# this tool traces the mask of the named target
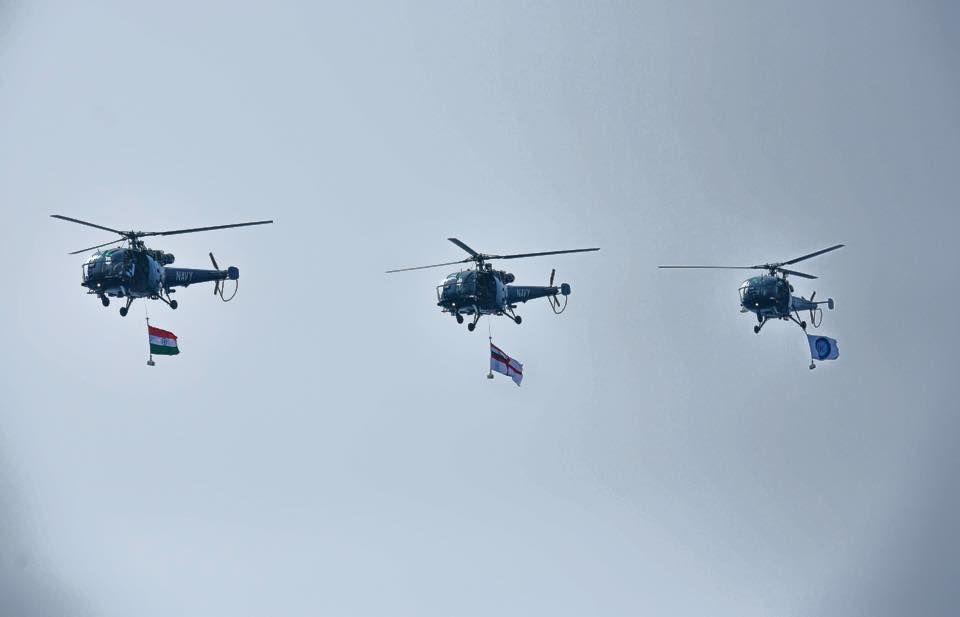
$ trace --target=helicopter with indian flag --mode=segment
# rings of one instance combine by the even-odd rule
[[[54,218],[118,234],[120,239],[68,253],[72,255],[95,251],[83,264],[81,286],[87,289],[87,293],[97,296],[104,307],[110,306],[110,297],[122,298],[126,302],[119,310],[120,316],[126,316],[134,299],[160,300],[173,309],[178,308],[178,302],[170,297],[177,287],[187,287],[196,283],[214,282],[214,294],[219,296],[225,302],[232,300],[238,289],[239,269],[233,265],[221,271],[211,251],[209,255],[214,269],[173,268],[169,266],[176,260],[173,254],[160,250],[148,248],[143,241],[144,237],[167,236],[249,226],[272,224],[271,220],[162,231],[124,231],[54,213]],[[224,283],[227,279],[235,282],[233,293],[228,298],[224,293]],[[101,250],[107,247],[123,243],[127,245]]]

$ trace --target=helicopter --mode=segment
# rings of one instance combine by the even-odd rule
[[[516,280],[513,273],[493,269],[490,260],[513,259],[560,254],[599,251],[599,248],[590,248],[504,255],[485,254],[476,251],[456,238],[447,238],[450,242],[467,252],[469,257],[456,261],[417,267],[389,270],[385,273],[393,273],[424,269],[474,262],[477,266],[449,274],[436,288],[438,304],[442,313],[450,313],[460,325],[464,322],[464,315],[472,316],[472,321],[466,325],[469,331],[474,331],[477,323],[482,315],[508,315],[517,325],[522,322],[522,317],[514,312],[518,304],[539,298],[548,298],[553,313],[560,314],[565,310],[571,290],[569,284],[565,283],[554,287],[555,269],[551,271],[548,286],[532,286],[510,285]],[[557,296],[564,296],[562,306]]]
[[[194,283],[215,282],[214,294],[219,295],[224,302],[232,300],[238,288],[239,270],[233,266],[221,271],[212,253],[209,254],[214,270],[167,267],[175,260],[174,254],[146,247],[141,238],[152,236],[165,236],[255,225],[271,224],[271,220],[154,232],[134,231],[122,231],[70,217],[55,214],[50,217],[120,234],[121,239],[71,252],[70,255],[96,250],[83,264],[81,285],[87,289],[87,293],[97,295],[104,307],[110,306],[110,297],[125,298],[125,305],[119,309],[120,316],[126,316],[133,301],[138,298],[161,300],[172,309],[176,309],[179,303],[169,296],[176,291],[172,287],[186,287]],[[236,286],[229,298],[224,295],[224,283],[227,279],[235,282]],[[127,242],[127,246],[100,251],[104,247]]]
[[[835,307],[834,301],[831,297],[824,301],[814,301],[816,292],[812,292],[809,299],[792,295],[795,289],[787,280],[788,275],[815,280],[816,276],[788,269],[784,267],[842,248],[845,244],[838,244],[788,261],[746,266],[674,265],[662,265],[657,267],[664,269],[743,269],[766,270],[767,274],[750,278],[742,282],[739,288],[741,313],[752,312],[757,316],[758,324],[754,326],[754,333],[758,334],[767,322],[774,319],[792,320],[806,332],[807,322],[800,318],[800,311],[809,311],[811,323],[814,327],[819,327],[822,320],[822,312],[821,305],[826,304],[831,311]]]

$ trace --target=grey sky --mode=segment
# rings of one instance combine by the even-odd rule
[[[957,395],[957,148],[960,126],[956,7],[924,2],[770,3],[367,3],[337,7],[278,2],[268,8],[227,3],[34,2],[0,2],[0,184],[8,289],[0,309],[7,349],[0,363],[0,592],[22,615],[739,615],[952,615],[958,602]],[[110,238],[48,217],[58,212],[122,228],[154,229],[275,218],[275,226],[174,237],[151,245],[175,252],[178,265],[204,266],[208,251],[242,271],[237,301],[223,306],[205,286],[181,291],[177,312],[150,303],[152,321],[179,334],[182,354],[146,368],[143,302],[125,319],[81,293],[78,249]],[[555,319],[544,302],[523,307],[524,325],[493,321],[494,340],[526,365],[524,386],[486,379],[486,323],[473,334],[436,311],[433,288],[446,270],[385,276],[382,270],[460,258],[451,234],[488,253],[601,245],[602,253],[509,263],[520,282],[545,283],[552,267],[574,288],[568,313]],[[805,340],[795,327],[771,323],[759,337],[737,307],[738,272],[658,272],[657,263],[784,260],[839,241],[849,246],[803,268],[823,278],[796,285],[838,302],[820,331],[840,340],[841,359],[808,372]]]

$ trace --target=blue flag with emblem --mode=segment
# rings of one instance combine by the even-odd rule
[[[839,352],[837,340],[829,337],[807,334],[812,360],[836,360],[839,356]]]

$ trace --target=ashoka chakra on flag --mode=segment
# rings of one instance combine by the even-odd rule
[[[179,353],[177,342],[177,337],[172,332],[151,326],[148,326],[148,332],[151,354],[160,355],[175,355]]]

